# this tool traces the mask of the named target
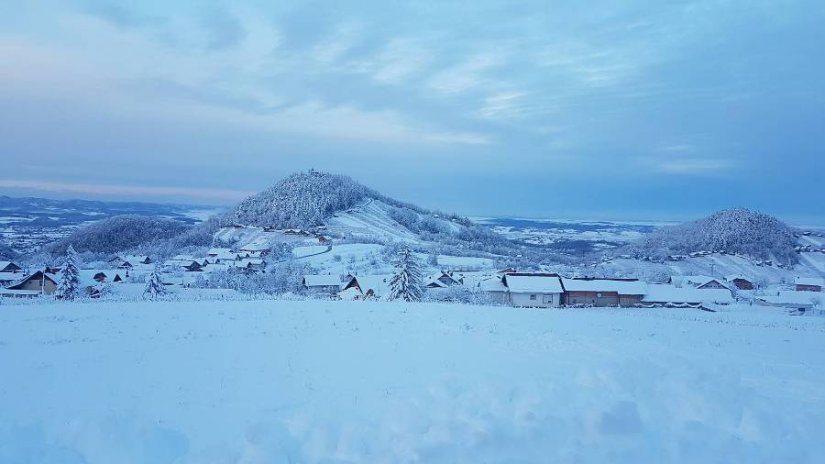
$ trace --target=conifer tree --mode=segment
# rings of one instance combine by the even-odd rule
[[[80,280],[79,271],[77,265],[77,254],[72,245],[69,245],[66,250],[65,261],[61,269],[60,274],[59,284],[55,294],[55,298],[63,300],[73,300],[80,295]]]
[[[413,252],[408,248],[400,252],[396,264],[396,271],[390,282],[390,300],[401,300],[409,302],[420,301],[423,295],[421,266]]]
[[[151,299],[153,300],[163,295],[166,291],[162,282],[158,268],[156,267],[149,276],[147,280],[145,290],[143,294],[144,299]]]

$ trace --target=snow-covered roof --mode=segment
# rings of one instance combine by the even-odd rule
[[[507,288],[503,283],[501,278],[497,276],[493,276],[480,281],[478,284],[478,288],[483,291],[490,292],[506,292]]]
[[[0,271],[1,271],[5,269],[11,265],[16,265],[14,266],[19,267],[17,264],[10,261],[0,261]]]
[[[564,278],[562,281],[565,291],[586,292],[613,292],[624,295],[644,295],[647,291],[647,286],[644,282],[635,280],[592,279],[570,279]]]
[[[796,285],[817,286],[825,286],[825,280],[820,278],[810,277],[797,277],[794,281]]]
[[[733,303],[733,298],[730,292],[725,289],[697,289],[693,287],[677,287],[666,284],[647,284],[647,292],[643,298],[643,301],[649,303],[681,303],[698,304],[702,303],[729,304]]]
[[[563,293],[563,288],[559,276],[541,275],[529,275],[509,274],[504,276],[504,283],[511,292],[520,293]]]
[[[239,249],[242,251],[263,251],[268,250],[272,247],[268,243],[262,242],[254,242],[243,246]]]
[[[731,274],[733,275],[729,275],[725,276],[725,280],[731,282],[738,279],[745,280],[750,282],[752,280],[742,275],[736,274]]]
[[[354,277],[358,283],[363,293],[367,293],[371,289],[378,296],[386,295],[389,291],[389,282],[392,277],[391,275],[368,275],[366,276],[358,276]]]
[[[813,292],[782,291],[775,295],[759,295],[756,299],[769,304],[777,306],[800,307],[811,307],[815,305],[815,303],[820,304],[825,303],[825,297],[819,295]]]
[[[341,286],[342,284],[340,276],[336,275],[305,275],[303,279],[304,284],[306,287],[331,286]]]
[[[717,281],[721,280],[710,276],[702,275],[679,275],[677,276],[672,276],[671,279],[673,283],[678,284],[687,284],[692,285],[698,287],[706,284],[712,281]]]
[[[227,253],[232,253],[231,249],[227,248],[210,248],[208,252],[208,255],[213,256],[222,254]]]
[[[353,300],[363,295],[356,287],[351,287],[347,289],[339,292],[339,297],[343,300]]]
[[[19,279],[23,276],[23,274],[19,272],[18,273],[8,272],[0,272],[0,281],[5,281],[10,282],[15,281]]]

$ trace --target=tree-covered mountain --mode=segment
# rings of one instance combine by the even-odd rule
[[[795,264],[799,258],[795,251],[796,239],[793,229],[778,219],[768,215],[747,209],[740,208],[720,211],[708,217],[695,221],[675,226],[661,228],[636,243],[628,246],[635,256],[662,259],[674,255],[684,255],[697,252],[722,252],[739,254],[762,260],[775,260],[784,264]]]

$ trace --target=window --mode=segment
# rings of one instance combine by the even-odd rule
[[[537,295],[533,294],[530,295],[530,300],[533,301],[535,301],[537,299]]]

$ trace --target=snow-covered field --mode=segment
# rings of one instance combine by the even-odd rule
[[[478,463],[553,462],[680,462],[815,463],[825,456],[822,428],[825,423],[825,317],[790,317],[779,311],[758,310],[711,313],[689,310],[541,310],[424,304],[254,301],[238,302],[48,304],[0,308],[0,463],[161,463],[408,462]]]

